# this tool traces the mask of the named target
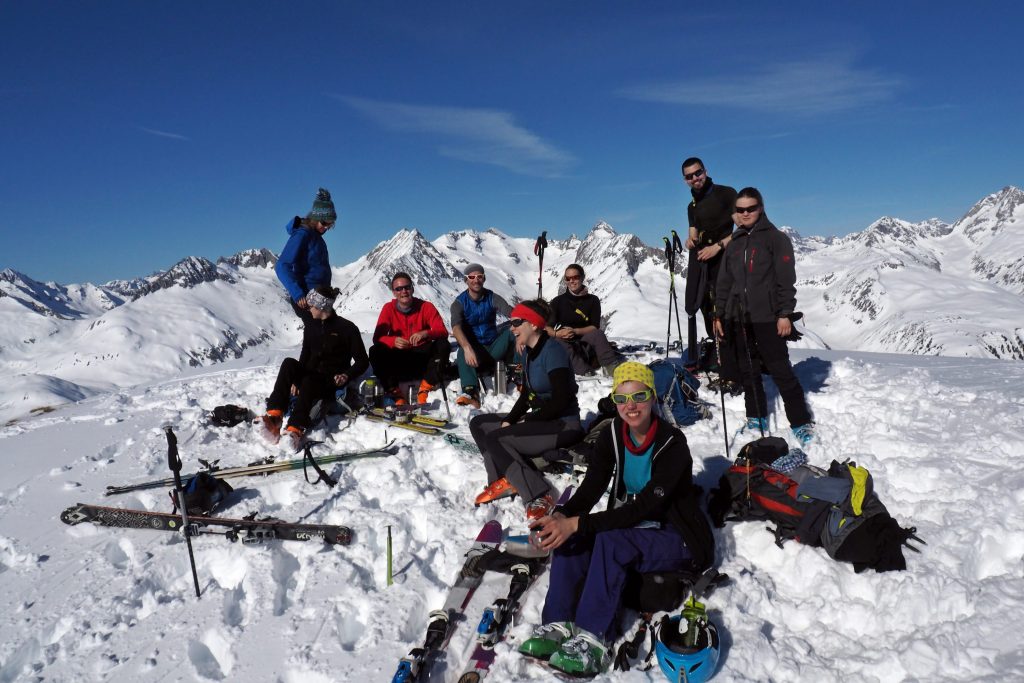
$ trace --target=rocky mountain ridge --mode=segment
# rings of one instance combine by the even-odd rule
[[[787,227],[797,254],[798,308],[805,313],[805,345],[869,351],[1024,359],[1024,193],[1010,186],[981,200],[952,225],[934,219],[915,223],[884,216],[860,232],[837,238],[803,237]],[[90,386],[120,386],[245,354],[252,347],[297,345],[301,331],[272,269],[277,257],[268,249],[252,249],[213,262],[197,256],[183,259],[166,271],[130,281],[114,281],[102,285],[41,283],[10,269],[0,271],[0,366],[7,375],[38,375]],[[561,291],[563,269],[572,262],[585,267],[589,290],[601,298],[604,327],[611,337],[665,341],[669,279],[663,250],[599,221],[585,235],[549,240],[542,271],[533,252],[534,237],[512,237],[496,229],[452,231],[431,241],[415,229],[403,229],[354,262],[334,268],[333,282],[343,291],[337,309],[367,333],[373,328],[381,305],[390,299],[390,278],[398,269],[412,273],[419,297],[433,301],[446,319],[450,303],[464,287],[461,271],[469,261],[485,265],[489,287],[512,302],[537,296],[539,282],[547,299]],[[685,289],[685,268],[679,266],[675,284],[681,297]]]

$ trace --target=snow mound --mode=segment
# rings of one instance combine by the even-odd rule
[[[79,401],[99,393],[98,391],[66,380],[46,375],[23,375],[15,375],[6,387],[0,390],[0,422],[6,422],[29,413],[47,413],[66,403]]]

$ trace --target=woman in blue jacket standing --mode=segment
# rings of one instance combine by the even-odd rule
[[[331,283],[331,271],[327,246],[323,235],[335,225],[337,216],[330,193],[321,187],[310,211],[305,218],[295,217],[285,226],[290,237],[279,257],[274,271],[288,292],[293,310],[307,324],[312,320],[306,298],[307,292],[320,286],[329,287]]]

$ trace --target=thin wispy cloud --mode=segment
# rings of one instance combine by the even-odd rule
[[[188,141],[191,139],[186,136],[170,132],[139,126],[138,125],[139,130],[151,135],[172,139],[184,141]]]
[[[331,95],[389,130],[435,135],[444,139],[437,150],[440,155],[468,162],[495,165],[520,174],[544,177],[560,177],[577,161],[574,156],[545,141],[541,137],[517,124],[510,112],[486,109],[403,104],[340,95]]]
[[[791,132],[781,132],[773,134],[741,136],[719,139],[695,146],[694,150],[701,150],[708,149],[724,145],[730,145],[742,142],[753,142],[770,141],[787,138],[793,135]]]
[[[675,81],[644,83],[620,89],[617,94],[633,100],[705,107],[723,107],[784,114],[813,115],[839,112],[877,104],[892,99],[901,84],[901,79],[874,70],[857,67],[847,58],[825,58],[811,61],[794,61],[777,63],[728,74],[718,74],[708,77]]]

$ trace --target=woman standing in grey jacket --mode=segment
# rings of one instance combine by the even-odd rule
[[[717,282],[715,309],[719,314],[714,323],[715,333],[734,348],[743,379],[748,429],[765,429],[767,425],[767,407],[759,363],[769,373],[777,386],[794,436],[805,445],[813,439],[814,425],[802,388],[790,362],[786,343],[793,331],[792,322],[796,304],[794,252],[791,240],[774,226],[765,214],[762,195],[756,188],[748,187],[738,192],[733,219],[738,227],[725,251]]]

